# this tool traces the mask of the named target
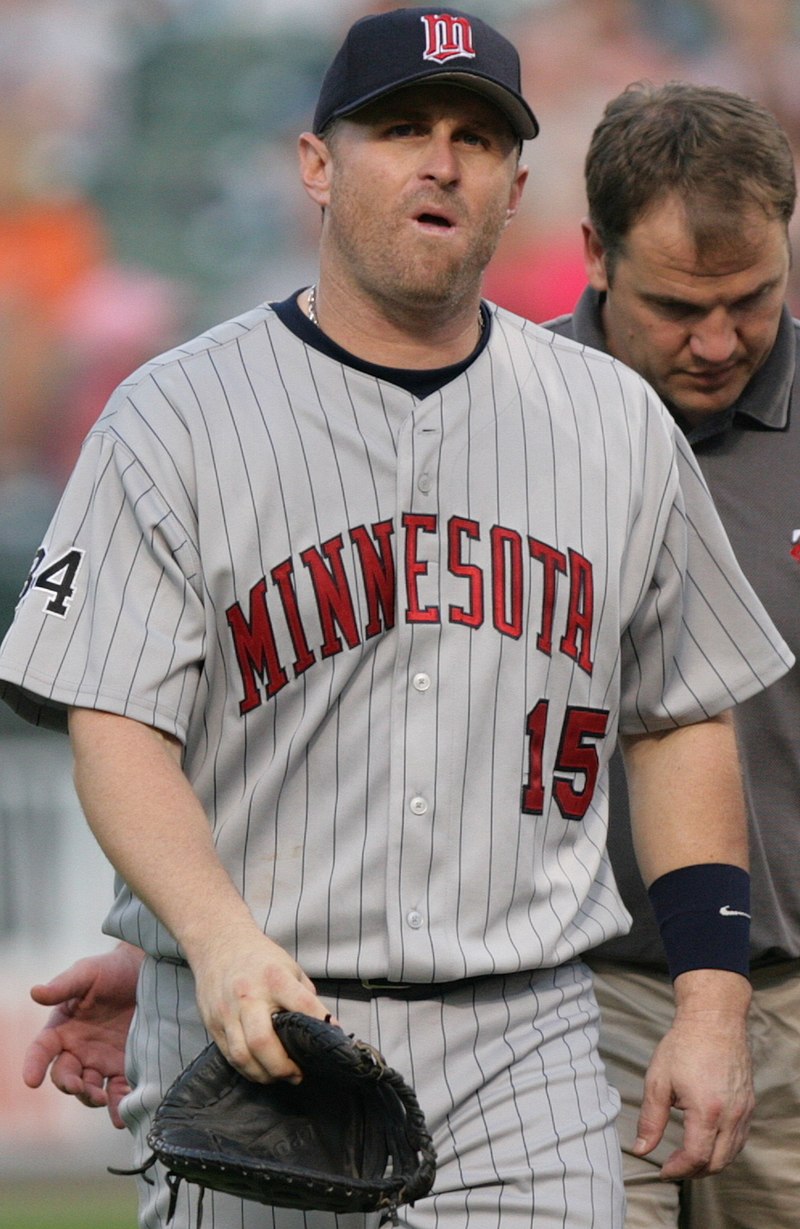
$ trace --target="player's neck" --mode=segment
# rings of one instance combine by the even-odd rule
[[[474,301],[448,308],[437,304],[425,309],[416,308],[406,310],[395,304],[384,306],[356,295],[329,279],[322,278],[312,291],[309,305],[309,291],[299,297],[299,306],[332,341],[359,359],[378,365],[410,370],[434,369],[461,362],[474,351],[480,340],[483,324],[480,312],[480,296],[476,294]]]

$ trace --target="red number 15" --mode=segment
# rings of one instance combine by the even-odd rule
[[[599,758],[594,741],[605,736],[609,716],[608,711],[576,707],[567,707],[554,769],[553,795],[562,816],[569,820],[581,820],[585,815],[593,796],[599,769]],[[549,701],[541,700],[528,715],[527,730],[529,745],[528,778],[523,787],[522,800],[522,812],[536,815],[543,814],[545,791],[543,776],[543,757],[548,715]]]

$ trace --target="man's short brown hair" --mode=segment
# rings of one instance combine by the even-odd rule
[[[604,248],[609,275],[631,229],[651,207],[675,192],[682,200],[698,252],[736,244],[742,216],[756,208],[788,225],[796,200],[794,157],[785,131],[767,108],[741,95],[715,87],[674,82],[658,87],[638,81],[609,102],[591,140],[584,168],[590,219]]]

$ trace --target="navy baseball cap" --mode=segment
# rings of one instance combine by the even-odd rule
[[[520,62],[515,46],[484,21],[453,8],[408,8],[360,18],[350,29],[323,80],[312,128],[317,135],[334,119],[350,115],[374,100],[415,83],[430,81],[456,84],[485,97],[503,112],[519,139],[535,138],[540,126],[521,93]]]

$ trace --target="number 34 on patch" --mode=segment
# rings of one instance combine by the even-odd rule
[[[72,548],[44,567],[46,555],[44,548],[39,548],[35,555],[31,569],[20,593],[20,602],[31,590],[40,590],[47,593],[48,597],[43,607],[43,611],[65,618],[76,589],[75,581],[85,552],[77,548]]]

